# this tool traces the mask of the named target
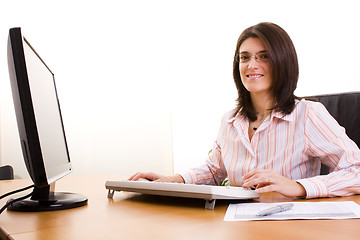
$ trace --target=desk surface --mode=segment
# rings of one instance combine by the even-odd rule
[[[196,199],[170,198],[166,197],[119,193],[115,193],[113,200],[107,198],[107,191],[104,186],[106,180],[113,180],[120,179],[115,176],[93,175],[85,176],[68,176],[59,181],[56,186],[56,190],[80,193],[86,195],[89,199],[88,206],[67,210],[51,212],[27,213],[4,211],[0,216],[0,239],[32,240],[73,239],[193,239],[239,239],[250,240],[265,239],[269,240],[274,239],[316,239],[337,240],[341,239],[352,240],[359,239],[360,233],[360,219],[336,220],[298,220],[274,221],[224,222],[223,220],[229,201],[217,201],[215,210],[204,210],[204,200]],[[8,181],[0,181],[0,194],[29,185],[30,181],[26,179]],[[304,201],[305,200],[290,199],[274,193],[262,194],[256,202]],[[360,195],[350,197],[318,199],[305,201],[354,201],[360,205]],[[1,207],[5,203],[6,199],[2,199],[0,203]]]

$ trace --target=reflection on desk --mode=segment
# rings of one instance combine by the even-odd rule
[[[0,216],[0,238],[5,239],[27,240],[52,239],[142,239],[146,238],[155,239],[241,239],[249,240],[266,239],[324,239],[328,240],[337,239],[358,239],[360,235],[360,219],[342,220],[307,220],[285,221],[237,222],[227,222],[223,221],[228,204],[239,202],[221,200],[217,202],[215,210],[208,211],[203,208],[203,200],[182,198],[122,193],[116,194],[113,199],[107,199],[107,191],[104,187],[104,181],[122,179],[118,176],[102,175],[88,175],[84,176],[68,176],[57,182],[56,191],[65,191],[76,192],[88,196],[89,201],[88,206],[56,212],[24,213],[5,211]],[[309,200],[287,198],[275,193],[263,194],[253,202],[321,201],[353,201],[360,204],[360,195],[348,197],[328,198]],[[0,194],[31,184],[30,180],[18,179],[19,180],[0,181]],[[7,201],[3,198],[0,202],[1,206]]]

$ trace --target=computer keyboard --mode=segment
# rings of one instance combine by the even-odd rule
[[[106,181],[105,186],[109,191],[107,197],[112,198],[115,191],[124,191],[155,195],[169,196],[191,198],[198,198],[206,200],[205,208],[210,209],[214,209],[216,199],[226,199],[233,200],[254,199],[259,197],[259,194],[253,190],[240,187],[224,186],[199,185],[193,184],[175,183],[163,182],[141,181]]]

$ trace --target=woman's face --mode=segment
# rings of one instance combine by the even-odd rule
[[[263,43],[259,38],[248,38],[244,40],[239,49],[239,54],[240,60],[239,67],[240,75],[242,82],[245,87],[251,94],[269,94],[272,83],[272,81],[270,65],[267,53]]]

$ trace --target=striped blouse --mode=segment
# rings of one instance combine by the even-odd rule
[[[218,136],[211,153],[204,165],[189,170],[181,174],[186,183],[191,183],[215,185],[227,177],[233,186],[242,186],[242,176],[252,169],[270,169],[290,179],[298,181],[305,188],[308,198],[339,196],[344,196],[360,193],[360,151],[358,147],[346,134],[344,128],[340,126],[321,103],[304,100],[296,101],[293,113],[286,115],[276,112],[272,112],[259,127],[250,141],[248,133],[249,121],[245,118],[239,115],[232,117],[233,112],[229,112],[223,117]],[[328,166],[331,174],[325,175],[319,175],[321,162]]]

